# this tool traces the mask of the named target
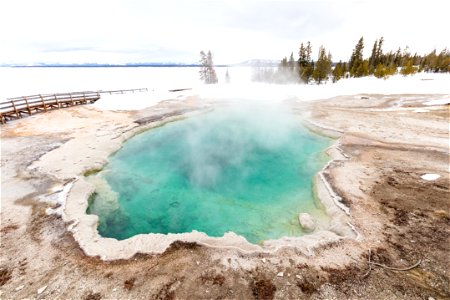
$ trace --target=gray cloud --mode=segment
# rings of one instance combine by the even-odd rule
[[[210,49],[216,54],[216,63],[234,63],[254,58],[280,59],[292,51],[296,52],[301,42],[312,41],[314,53],[322,43],[333,55],[334,59],[347,59],[359,37],[364,35],[367,50],[376,38],[385,36],[385,47],[390,50],[409,45],[412,51],[422,53],[435,47],[441,49],[450,44],[448,35],[439,35],[435,28],[446,28],[448,22],[445,9],[435,10],[433,5],[440,3],[436,0],[432,0],[425,6],[404,5],[404,1],[330,0],[267,1],[263,0],[234,1],[224,0],[205,1],[195,0],[190,1],[102,0],[93,1],[83,0],[68,0],[63,2],[51,0],[0,1],[0,10],[7,12],[0,20],[0,28],[9,28],[0,34],[0,62],[25,62],[57,60],[67,63],[74,59],[93,62],[118,59],[110,63],[137,60],[191,62],[198,60],[198,51]],[[16,19],[24,20],[17,24]],[[83,22],[86,18],[93,21]]]

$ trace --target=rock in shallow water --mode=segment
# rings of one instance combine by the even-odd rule
[[[300,224],[303,230],[307,231],[308,232],[314,231],[316,227],[316,222],[314,218],[310,215],[307,213],[299,213],[299,216],[298,216]]]

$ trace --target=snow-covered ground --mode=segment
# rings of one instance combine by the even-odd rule
[[[199,81],[198,68],[128,67],[124,68],[0,68],[0,99],[5,100],[9,97],[14,97],[26,95],[91,90],[111,90],[141,88],[148,88],[148,92],[119,95],[105,95],[93,105],[105,109],[137,109],[153,105],[164,99],[183,98],[190,95],[199,95],[203,98],[214,99],[234,99],[239,102],[248,99],[262,101],[280,101],[291,98],[296,98],[303,101],[329,98],[340,95],[350,95],[362,93],[393,94],[449,94],[448,98],[427,102],[426,105],[438,105],[450,102],[450,74],[438,74],[420,73],[413,76],[405,77],[398,75],[392,76],[385,80],[372,77],[354,78],[341,80],[334,84],[330,83],[319,85],[306,85],[302,84],[282,85],[258,83],[251,82],[252,68],[245,67],[216,68],[220,84],[216,85],[204,85]],[[225,73],[228,68],[231,79],[231,84],[223,83],[225,79]],[[171,93],[169,89],[182,89],[189,88],[192,90]]]

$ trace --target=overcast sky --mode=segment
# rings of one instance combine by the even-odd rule
[[[366,56],[370,53],[374,40],[382,36],[385,40],[384,50],[394,50],[401,47],[409,46],[410,51],[422,54],[436,48],[440,50],[450,46],[449,2],[445,0],[407,1],[396,0],[276,1],[213,0],[209,1],[189,0],[180,1],[136,0],[2,0],[0,4],[0,64],[44,62],[49,63],[82,63],[173,62],[193,63],[199,60],[199,51],[211,49],[218,64],[235,63],[255,58],[280,59],[293,51],[296,57],[301,42],[311,41],[315,56],[320,45],[331,51],[334,61],[347,60],[359,38],[364,35]]]

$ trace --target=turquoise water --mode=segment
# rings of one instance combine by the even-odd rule
[[[225,232],[232,231],[243,236],[249,241],[255,243],[284,236],[295,236],[302,235],[297,216],[299,212],[307,212],[320,219],[326,218],[322,210],[316,207],[312,192],[312,176],[323,167],[325,160],[323,151],[330,143],[330,139],[313,134],[301,126],[291,113],[268,107],[249,110],[228,108],[168,124],[135,136],[124,144],[123,148],[111,157],[107,166],[100,172],[87,178],[96,186],[96,192],[91,199],[87,213],[99,215],[99,232],[102,236],[123,239],[142,233],[180,233],[198,230],[214,237],[221,237]]]

